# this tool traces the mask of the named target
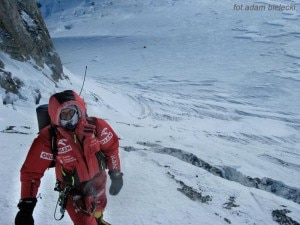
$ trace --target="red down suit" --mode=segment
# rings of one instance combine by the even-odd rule
[[[94,117],[89,117],[93,122],[96,131],[94,135],[85,138],[82,129],[88,124],[85,104],[82,98],[70,90],[68,98],[56,95],[50,97],[48,108],[52,126],[56,126],[56,139],[57,153],[55,159],[56,178],[64,184],[63,174],[67,172],[76,176],[75,183],[76,189],[87,189],[91,186],[97,193],[97,211],[103,211],[107,202],[105,189],[106,185],[106,172],[99,164],[99,160],[96,156],[100,151],[106,164],[107,169],[111,171],[120,171],[119,144],[118,137],[108,123],[102,119]],[[49,168],[53,160],[53,156],[50,138],[49,126],[42,129],[31,145],[25,161],[21,169],[21,199],[36,197],[40,185],[40,181],[43,176],[45,171]],[[69,105],[75,105],[79,111],[79,120],[76,128],[73,132],[60,126],[59,121],[59,116],[61,109]],[[74,208],[70,200],[67,203],[67,210],[74,224],[94,224],[94,222],[88,222],[88,216],[84,219]]]

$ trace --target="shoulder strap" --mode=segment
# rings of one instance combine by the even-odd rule
[[[86,117],[86,119],[88,123],[96,126],[96,122],[95,119],[97,118],[91,117]]]
[[[58,152],[56,141],[57,139],[57,134],[56,127],[55,127],[51,125],[49,129],[50,138],[51,150],[53,155],[53,159],[51,163],[50,167],[54,167],[55,165],[55,159]]]
[[[94,117],[86,117],[86,119],[88,123],[89,124],[94,125],[96,127],[95,132],[96,137],[98,133],[97,130],[97,125],[96,120],[98,120]]]

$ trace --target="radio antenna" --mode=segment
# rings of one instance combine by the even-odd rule
[[[87,70],[87,65],[85,68],[84,78],[81,89],[79,95],[80,96],[84,86],[86,76]]]

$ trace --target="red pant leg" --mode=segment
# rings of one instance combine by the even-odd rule
[[[67,202],[67,204],[66,209],[70,217],[74,224],[75,225],[97,225],[95,218],[93,215],[89,215],[81,211],[80,211],[74,207],[72,199],[72,196],[69,196]]]
[[[101,211],[103,212],[107,204],[106,189],[106,184],[107,176],[105,171],[103,171],[93,180],[94,182],[94,186],[96,190],[97,195],[97,205],[96,209],[97,211]]]

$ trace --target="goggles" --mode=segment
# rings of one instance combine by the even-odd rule
[[[73,130],[76,126],[79,118],[78,113],[76,106],[74,106],[72,105],[62,109],[60,113],[60,125],[70,130]]]
[[[76,112],[77,112],[76,109],[72,108],[65,108],[61,110],[60,115],[60,119],[63,120],[67,121],[71,120]]]

